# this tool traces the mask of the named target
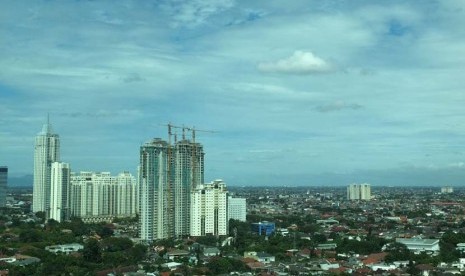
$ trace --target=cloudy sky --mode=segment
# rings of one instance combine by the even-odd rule
[[[11,178],[32,174],[34,138],[50,115],[54,131],[61,136],[61,160],[70,163],[73,170],[109,171],[115,174],[125,170],[136,172],[140,144],[154,137],[167,138],[166,124],[184,125],[217,132],[198,132],[197,139],[205,148],[206,181],[221,178],[231,185],[344,185],[354,182],[368,182],[374,185],[460,185],[465,183],[465,0],[382,1],[309,1],[169,0],[161,1],[2,1],[0,12],[0,165],[8,165]]]

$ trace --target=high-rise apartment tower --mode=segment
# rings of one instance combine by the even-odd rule
[[[172,210],[173,206],[172,197],[172,176],[174,172],[170,169],[172,161],[171,155],[172,150],[167,142],[157,138],[141,146],[140,151],[139,184],[139,200],[140,236],[141,240],[150,241],[157,239],[163,239],[175,236],[172,224],[174,213]]]
[[[0,207],[5,207],[6,205],[6,195],[8,176],[8,167],[4,166],[0,166]]]
[[[198,143],[194,143],[189,140],[182,140],[174,144],[173,166],[174,176],[174,224],[176,237],[180,237],[189,235],[190,229],[190,208],[191,194],[197,186],[204,183],[204,154],[202,145]]]
[[[221,180],[216,180],[210,183],[198,186],[192,194],[191,207],[191,228],[190,232],[192,236],[219,235],[227,235],[228,231],[227,198],[227,193],[226,184]]]
[[[59,222],[69,219],[70,211],[69,204],[70,206],[70,168],[69,164],[60,162],[55,162],[51,164],[51,169],[50,206],[50,210],[47,219],[53,219]]]
[[[43,127],[41,132],[35,137],[34,156],[34,170],[33,193],[33,200],[32,211],[37,212],[42,211],[48,214],[50,210],[51,182],[51,167],[53,162],[59,161],[60,157],[60,142],[58,134],[54,134],[51,125],[48,120],[47,122]]]
[[[108,172],[80,172],[79,174],[75,173],[71,173],[71,215],[81,218],[85,220],[99,221],[99,219],[105,220],[114,217],[131,217],[136,215],[136,179],[128,172],[123,172],[114,177]]]

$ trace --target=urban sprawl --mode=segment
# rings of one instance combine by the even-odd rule
[[[204,179],[204,146],[196,140],[196,133],[202,130],[168,124],[168,139],[155,138],[140,146],[137,177],[126,171],[113,176],[110,172],[83,171],[74,173],[71,164],[63,162],[60,157],[60,139],[48,121],[34,140],[34,178],[32,190],[28,187],[8,187],[8,166],[0,166],[0,275],[294,275],[434,275],[465,274],[465,189],[443,185],[436,187],[384,187],[362,183],[357,183],[331,187],[228,187],[220,178],[207,183]],[[181,138],[174,134],[173,129],[182,130]]]

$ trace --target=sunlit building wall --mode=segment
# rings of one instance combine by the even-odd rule
[[[50,190],[51,194],[50,199],[50,211],[47,218],[57,220],[55,221],[61,222],[69,218],[70,209],[69,208],[70,182],[70,168],[69,164],[60,162],[54,162],[51,166],[51,185]]]
[[[229,197],[228,200],[228,220],[233,219],[245,222],[247,213],[246,210],[246,199],[244,198],[239,198]]]
[[[112,176],[109,172],[81,172],[78,174],[72,174],[71,179],[71,215],[82,218],[97,217],[128,217],[135,216],[137,212],[136,197],[136,182],[135,177],[128,172],[121,173],[116,176]]]

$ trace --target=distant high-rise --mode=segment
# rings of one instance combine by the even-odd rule
[[[191,222],[190,233],[192,236],[219,235],[228,235],[227,197],[227,191],[225,183],[221,180],[216,180],[210,183],[198,186],[192,194],[191,205]]]
[[[48,213],[50,208],[51,182],[51,167],[53,162],[59,161],[60,157],[60,142],[58,134],[54,134],[50,123],[48,121],[43,127],[41,132],[35,137],[34,158],[34,171],[33,194],[33,200],[32,211],[37,212],[42,211]]]
[[[361,184],[354,184],[356,183],[348,185],[347,190],[347,199],[350,200],[370,200],[371,198],[371,188],[370,184],[365,183]]]
[[[204,183],[204,154],[202,145],[198,143],[194,143],[188,140],[184,140],[177,142],[174,146],[173,165],[174,177],[174,224],[176,237],[180,237],[189,235],[190,217],[190,208],[191,192],[199,185]]]
[[[55,220],[59,222],[69,219],[70,209],[69,210],[70,188],[70,168],[69,164],[60,162],[54,162],[51,166],[51,186],[50,190],[51,194],[50,199],[50,210],[47,218]]]
[[[246,220],[246,198],[239,198],[229,197],[228,200],[228,220],[233,219],[245,222]]]
[[[96,221],[103,220],[107,220],[113,217],[130,217],[136,215],[136,182],[135,177],[128,172],[121,173],[116,176],[112,176],[109,172],[80,172],[79,174],[71,173],[70,197],[71,197],[70,203],[71,215],[87,220]]]
[[[8,167],[4,166],[0,166],[0,207],[5,207],[6,205],[6,195],[8,176]]]
[[[140,147],[139,188],[139,202],[140,236],[141,240],[150,241],[157,239],[164,239],[174,236],[173,222],[174,210],[172,199],[173,195],[172,186],[172,176],[174,172],[170,163],[172,162],[170,145],[166,141],[156,138]]]
[[[454,192],[454,188],[451,186],[444,186],[446,187],[441,187],[441,193],[445,194],[449,193],[453,193]]]

